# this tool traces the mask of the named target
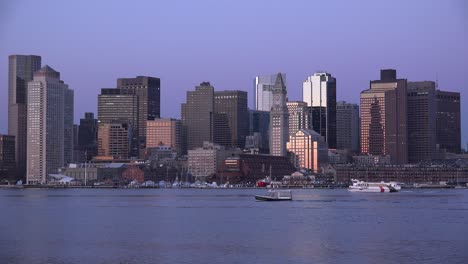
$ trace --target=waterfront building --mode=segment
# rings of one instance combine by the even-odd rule
[[[222,163],[216,175],[216,181],[219,183],[224,183],[229,182],[230,184],[245,183],[255,184],[256,181],[267,178],[267,177],[274,181],[281,180],[286,175],[290,175],[297,170],[286,156],[276,156],[260,154],[239,154],[238,157],[227,157]]]
[[[323,136],[328,144],[329,148],[336,149],[336,78],[332,77],[332,75],[326,72],[317,72],[307,78],[303,83],[303,101],[307,103],[307,105],[310,109],[312,117],[312,128],[317,132]]]
[[[327,144],[322,136],[315,131],[308,129],[301,129],[294,134],[290,136],[289,141],[287,144],[287,148],[290,153],[291,162],[299,169],[308,169],[315,173],[318,173],[321,166],[328,163],[328,149]]]
[[[220,122],[215,122],[214,129],[214,136],[216,137],[221,136],[219,141],[215,138],[214,142],[227,147],[236,147],[243,148],[245,144],[245,139],[249,131],[249,126],[248,119],[249,115],[247,105],[247,92],[234,90],[232,91],[218,91],[214,92],[214,106],[215,120]],[[222,135],[227,135],[226,140]]]
[[[17,179],[25,179],[27,159],[27,109],[28,104],[27,97],[27,92],[28,82],[32,80],[34,72],[35,72],[41,68],[41,57],[34,55],[9,55],[8,72],[8,134],[15,137],[15,158],[17,165]]]
[[[87,184],[93,183],[93,182],[97,181],[97,168],[100,166],[104,166],[101,164],[85,163],[78,163],[74,164],[68,164],[70,165],[61,169],[61,174],[71,177],[76,181],[82,182],[83,184],[86,179]]]
[[[408,136],[408,163],[417,163],[421,161],[428,161],[436,158],[436,86],[435,82],[429,81],[423,81],[421,82],[408,82],[407,92],[408,98],[407,108]]]
[[[390,69],[386,70],[381,70],[381,80],[370,81],[370,88],[361,92],[361,152],[365,154],[369,154],[377,156],[382,155],[390,155],[392,163],[399,164],[403,164],[408,162],[407,127],[407,83],[406,79],[396,79],[396,70]]]
[[[437,90],[436,93],[436,105],[437,110],[436,119],[436,143],[439,149],[447,152],[456,153],[461,153],[461,126],[460,103],[460,93],[456,92],[443,91]]]
[[[274,103],[273,92],[274,86],[277,78],[277,74],[270,75],[266,75],[260,76],[255,77],[254,82],[254,96],[253,100],[254,104],[254,110],[261,111],[265,111],[269,112],[272,108]],[[279,73],[281,76],[284,83],[286,83],[286,74],[282,73]]]
[[[370,182],[378,182],[383,181],[387,182],[392,181],[409,184],[418,183],[437,183],[444,182],[454,184],[458,182],[466,183],[468,180],[468,160],[452,159],[447,160],[437,160],[422,162],[418,164],[409,164],[391,165],[387,164],[379,165],[375,165],[371,168],[366,164],[359,165],[357,164],[338,164],[334,165],[336,172],[335,182],[342,183],[346,183],[350,182],[350,179],[357,179]]]
[[[187,91],[187,101],[181,105],[181,109],[182,123],[186,140],[186,145],[188,150],[197,148],[203,146],[203,142],[207,141],[209,142],[213,142],[213,125],[214,103],[214,87],[208,82],[203,82],[198,86],[196,86],[195,91]]]
[[[79,161],[82,162],[91,160],[93,157],[97,156],[97,133],[98,135],[97,119],[94,118],[94,113],[87,112],[84,114],[84,118],[80,119],[80,122],[78,134],[78,145],[81,152],[87,155],[82,157]],[[103,111],[102,107],[103,102],[101,100],[101,111]],[[98,109],[99,107],[99,101],[98,99]]]
[[[289,139],[288,118],[288,112],[286,104],[287,98],[287,90],[284,81],[283,81],[281,73],[278,73],[276,79],[275,83],[272,89],[273,99],[273,103],[270,115],[270,151],[272,155],[277,156],[286,156],[286,143]]]
[[[167,146],[174,150],[178,155],[182,155],[182,125],[180,120],[176,119],[167,119],[157,118],[159,119],[151,120],[147,121],[146,130],[146,148],[154,148],[160,146]]]
[[[228,157],[239,155],[242,151],[239,149],[227,149],[222,146],[208,142],[204,142],[203,147],[198,148],[190,150],[188,150],[188,166],[189,171],[195,178],[200,179],[204,179],[208,176],[211,176],[216,173],[222,161]]]
[[[359,106],[356,104],[348,103],[344,101],[339,101],[341,102],[337,102],[336,111],[336,121],[337,149],[345,150],[349,150],[355,153],[359,153],[359,133],[360,135],[359,126],[360,121],[359,118]]]
[[[268,111],[249,110],[249,135],[246,139],[246,148],[250,148],[255,147],[252,143],[256,140],[255,138],[260,139],[259,144],[256,145],[260,153],[268,154],[270,153],[269,148],[269,139],[270,117],[270,112]]]
[[[294,136],[299,130],[303,129],[307,129],[311,128],[311,122],[310,124],[311,118],[310,113],[306,103],[301,101],[289,101],[286,103],[287,107],[289,116],[288,120],[289,122],[289,137]]]
[[[138,122],[132,125],[134,129],[134,135],[137,139],[138,149],[139,150],[138,155],[143,155],[145,147],[146,137],[146,121],[161,117],[160,102],[160,80],[159,78],[144,76],[138,76],[134,78],[119,78],[117,81],[117,88],[122,95],[132,95],[137,96],[139,101],[138,108]]]
[[[132,131],[131,124],[125,123],[113,122],[108,123],[98,123],[98,157],[108,157],[111,159],[125,159],[129,158],[129,149],[130,143],[132,136]]]
[[[126,157],[139,157],[139,145],[138,128],[140,103],[139,96],[132,94],[122,94],[121,90],[112,88],[103,88],[100,95],[98,95],[98,124],[111,123],[118,123],[125,124],[126,128],[124,129],[130,128],[133,130],[128,133],[132,136],[130,140],[129,152],[124,155]],[[105,126],[97,126],[100,128],[108,128]],[[120,135],[118,132],[116,135]]]
[[[15,182],[16,178],[17,180],[16,173],[15,150],[15,137],[10,135],[4,135],[0,134],[0,182],[3,181]]]
[[[67,109],[66,105],[73,101],[73,93],[68,87],[60,78],[60,73],[46,65],[34,73],[34,79],[28,83],[27,99],[28,103],[27,144],[27,183],[37,184],[38,183],[45,183],[47,179],[47,175],[57,173],[58,169],[70,162],[72,160],[66,160],[73,154],[67,153],[74,150],[64,145],[73,146],[73,139],[72,135],[73,127],[73,109]]]

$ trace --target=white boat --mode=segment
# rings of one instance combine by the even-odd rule
[[[291,190],[268,190],[270,191],[266,194],[268,195],[256,195],[255,198],[256,200],[263,201],[291,201],[292,199],[292,194]]]
[[[396,182],[383,182],[385,181],[377,182],[368,182],[362,181],[355,179],[351,179],[352,185],[349,186],[348,190],[354,192],[397,192],[401,190],[401,186]]]

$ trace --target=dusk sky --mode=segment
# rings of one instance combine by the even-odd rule
[[[252,103],[253,78],[257,75],[286,72],[289,100],[301,100],[302,81],[317,70],[327,71],[337,78],[337,99],[359,104],[359,92],[369,87],[369,80],[379,79],[379,70],[383,68],[395,68],[399,77],[411,81],[438,80],[439,89],[462,92],[462,147],[468,143],[468,123],[466,114],[468,110],[468,1],[284,1],[173,1],[0,1],[0,133],[7,133],[8,99],[8,54],[42,55],[42,62],[61,72],[61,77],[75,92],[75,124],[88,111],[96,112],[98,95],[101,88],[115,88],[117,78],[145,75],[161,78],[161,116],[180,118],[180,104],[185,101],[185,92],[192,89],[202,81],[210,81],[216,90],[244,90],[249,92],[249,107]]]

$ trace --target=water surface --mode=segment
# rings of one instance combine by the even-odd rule
[[[397,193],[351,193],[343,189],[327,190],[310,189],[304,190],[293,190],[294,202],[256,202],[252,195],[266,192],[258,189],[86,189],[44,189],[0,190],[0,263],[243,263],[468,263],[468,190],[410,190]]]

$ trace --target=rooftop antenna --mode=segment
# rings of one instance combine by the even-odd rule
[[[437,91],[438,89],[438,72],[436,72],[436,80],[435,87]]]

